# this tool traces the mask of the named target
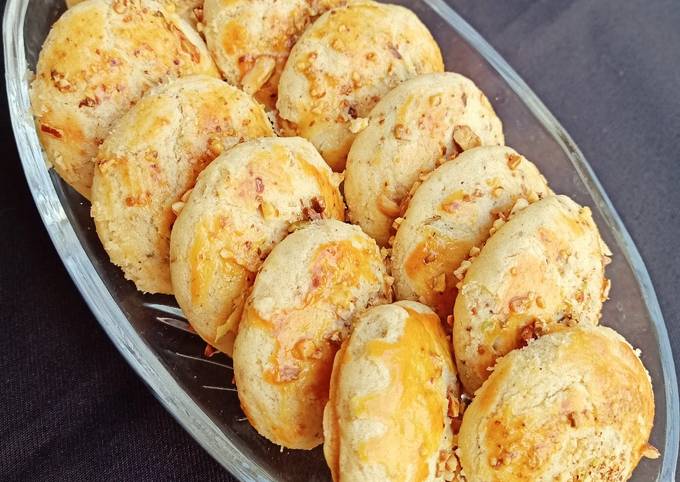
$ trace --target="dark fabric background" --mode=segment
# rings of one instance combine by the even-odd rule
[[[234,480],[179,427],[121,358],[81,299],[50,243],[26,186],[14,146],[3,89],[2,130],[3,173],[0,177],[0,316],[5,332],[0,338],[0,480],[178,480]],[[680,236],[680,4],[676,0],[472,1],[454,0],[450,2],[501,52],[564,125],[588,158],[641,251],[653,279],[673,342],[680,340],[680,260],[675,252]]]

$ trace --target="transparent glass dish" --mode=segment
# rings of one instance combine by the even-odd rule
[[[110,263],[97,238],[89,213],[89,204],[46,167],[32,118],[28,94],[29,80],[47,31],[64,9],[64,0],[7,0],[3,23],[7,92],[15,136],[28,184],[51,239],[78,289],[117,348],[165,406],[192,436],[223,466],[242,481],[330,481],[320,448],[310,452],[281,450],[259,436],[243,417],[232,382],[230,360],[221,355],[204,358],[204,343],[190,332],[172,297],[143,295]],[[679,419],[676,374],[666,328],[648,273],[631,239],[588,163],[559,123],[498,53],[442,0],[398,1],[413,9],[433,33],[441,47],[448,69],[469,76],[485,91],[504,123],[507,143],[534,161],[548,178],[554,191],[571,195],[577,202],[590,206],[605,239],[613,251],[613,262],[606,271],[612,282],[611,300],[604,307],[603,323],[616,329],[642,351],[642,358],[651,375],[656,401],[656,416],[651,441],[662,453],[658,460],[643,460],[631,480],[643,482],[674,480],[678,451]]]

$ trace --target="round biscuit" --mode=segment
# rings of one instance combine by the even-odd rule
[[[370,111],[383,95],[403,81],[420,74],[443,71],[443,63],[440,51],[431,34],[414,13],[404,7],[365,1],[333,9],[321,16],[303,33],[291,51],[280,78],[277,106],[285,132],[303,136],[315,145],[329,165],[336,171],[342,171],[352,141]]]
[[[112,262],[122,268],[126,278],[132,280],[141,292],[172,294],[169,261],[170,232],[176,216],[173,211],[181,208],[180,198],[194,185],[197,175],[222,151],[244,140],[273,135],[271,125],[262,107],[245,93],[216,78],[207,76],[190,76],[171,81],[151,91],[113,125],[111,133],[100,147],[96,156],[92,192],[92,212],[98,234]]]
[[[473,394],[488,376],[496,359],[558,325],[598,324],[602,303],[606,299],[609,285],[603,273],[609,252],[600,235],[588,208],[580,206],[564,195],[547,197],[532,204],[515,214],[491,236],[467,270],[459,288],[454,308],[453,343],[460,378],[467,392]]]
[[[580,325],[551,333],[533,341],[525,348],[513,351],[501,359],[464,414],[459,439],[462,466],[468,482],[573,481],[626,481],[642,456],[655,457],[659,453],[648,442],[654,418],[654,397],[648,373],[633,349],[621,336],[609,328]]]
[[[390,289],[383,260],[377,244],[357,227],[337,220],[315,221],[289,235],[273,248],[257,275],[240,322],[233,353],[234,375],[242,408],[257,431],[275,444],[292,449],[311,449],[323,441],[322,421],[324,408],[327,401],[333,359],[340,344],[349,334],[353,317],[370,306],[390,301]]]
[[[329,401],[324,412],[324,453],[334,480],[369,481],[389,481],[422,480],[443,482],[448,472],[453,472],[457,466],[453,427],[458,405],[457,379],[448,341],[436,314],[424,305],[409,301],[403,301],[371,308],[354,320],[354,330],[336,355],[332,375]]]

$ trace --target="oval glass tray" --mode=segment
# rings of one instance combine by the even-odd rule
[[[53,22],[64,11],[63,0],[7,0],[3,24],[7,92],[15,136],[28,184],[47,230],[70,275],[103,328],[126,359],[179,422],[224,467],[243,481],[330,481],[320,448],[310,452],[281,450],[258,435],[243,417],[232,381],[230,360],[220,354],[207,359],[203,354],[205,344],[190,331],[172,297],[143,295],[110,263],[97,238],[89,213],[89,204],[46,167],[31,115],[28,93],[29,80],[43,42]],[[642,352],[642,358],[651,375],[656,401],[656,416],[651,441],[662,453],[658,460],[643,460],[631,480],[643,482],[674,480],[678,451],[678,391],[675,369],[666,328],[648,273],[631,239],[586,160],[565,131],[535,95],[492,47],[442,0],[396,1],[414,10],[439,42],[448,69],[471,77],[488,96],[504,123],[507,143],[538,165],[556,192],[568,194],[578,202],[590,206],[604,238],[613,252],[613,261],[606,271],[612,282],[611,298],[604,306],[603,323],[616,329]]]

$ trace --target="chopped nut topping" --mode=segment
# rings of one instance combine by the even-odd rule
[[[264,191],[264,184],[261,178],[262,177],[256,177],[255,180],[255,189],[258,194],[262,194]]]
[[[323,219],[325,209],[325,205],[322,199],[315,197],[311,199],[311,206],[307,206],[303,207],[302,213],[305,220],[316,220]]]
[[[279,212],[277,208],[271,203],[266,201],[262,201],[259,206],[260,213],[266,220],[275,218],[279,216]]]
[[[464,277],[466,272],[472,264],[470,260],[464,260],[454,272],[454,276],[461,281]]]
[[[429,102],[430,106],[439,106],[441,103],[442,99],[440,94],[436,94],[429,97]]]
[[[433,282],[433,290],[438,293],[443,293],[446,289],[446,277],[444,273],[442,273],[436,277]]]
[[[481,251],[480,247],[474,246],[470,249],[469,253],[469,257],[474,257],[478,256]]]
[[[312,97],[316,98],[320,98],[324,96],[325,96],[326,93],[324,89],[322,89],[319,87],[314,87],[311,91],[310,93]]]
[[[522,158],[518,155],[513,153],[514,154],[509,154],[505,157],[507,157],[508,168],[509,166],[510,170],[514,170],[519,164],[520,163]]]
[[[397,217],[400,213],[400,208],[399,204],[388,197],[385,193],[381,193],[377,200],[377,204],[380,211],[387,216],[392,217]]]
[[[54,137],[60,139],[63,137],[63,132],[60,130],[50,126],[46,124],[40,124],[40,129],[41,131]]]
[[[171,206],[172,212],[176,215],[174,216],[178,216],[182,210],[185,204],[184,202],[179,201],[174,203]]]
[[[504,188],[501,186],[497,186],[499,187],[494,188],[492,192],[492,196],[495,198],[499,198],[503,193],[504,192]]]
[[[647,443],[643,448],[642,451],[642,456],[646,458],[652,459],[656,459],[660,457],[660,452],[653,446]]]
[[[356,134],[360,132],[366,128],[369,124],[369,119],[367,118],[363,118],[359,117],[361,118],[352,119],[350,122],[350,127],[349,125],[350,132]]]
[[[216,157],[221,154],[224,148],[222,143],[220,139],[215,137],[210,137],[208,140],[208,150],[212,156]]]
[[[407,127],[402,124],[396,124],[393,130],[393,133],[396,139],[404,140],[408,139],[410,132],[410,131]]]
[[[272,57],[266,56],[258,57],[253,66],[241,79],[242,88],[247,94],[252,95],[259,91],[267,82],[273,73],[277,62]]]
[[[481,140],[472,130],[469,126],[465,125],[459,125],[454,127],[453,132],[453,138],[456,144],[463,150],[467,150],[472,148],[481,146]]]
[[[611,287],[611,280],[606,278],[603,281],[603,286],[601,296],[601,301],[605,301],[609,298],[609,294]]]
[[[518,314],[523,313],[528,309],[531,303],[529,296],[518,296],[513,298],[509,302],[509,307],[510,311]]]
[[[537,296],[535,300],[536,305],[540,308],[542,309],[545,308],[545,302],[542,296]]]

